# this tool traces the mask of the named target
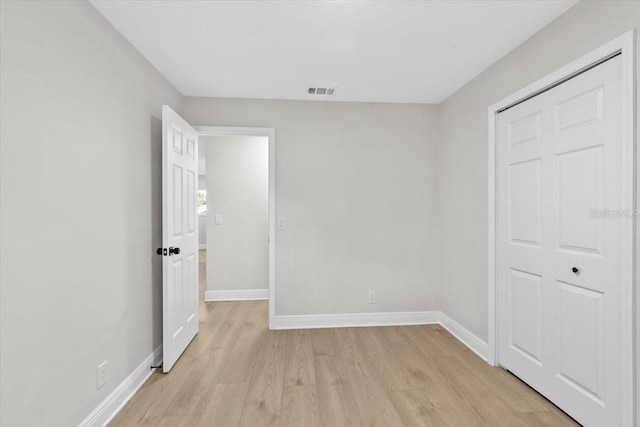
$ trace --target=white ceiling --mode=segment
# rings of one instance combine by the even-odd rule
[[[97,9],[180,91],[188,96],[355,101],[440,103],[470,80],[575,4],[577,0],[482,1],[226,1],[115,1],[91,0]],[[334,96],[311,96],[305,92],[309,86],[337,87]]]

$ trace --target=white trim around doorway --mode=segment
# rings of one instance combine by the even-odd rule
[[[268,266],[268,278],[269,322],[270,327],[274,324],[276,303],[275,244],[276,217],[275,184],[275,128],[209,126],[194,126],[194,129],[198,132],[199,136],[263,136],[268,138],[269,156],[268,175]]]

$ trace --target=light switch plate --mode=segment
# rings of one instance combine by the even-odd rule
[[[223,215],[221,214],[216,214],[215,217],[215,225],[222,225],[223,223]]]
[[[278,228],[281,230],[285,230],[286,228],[286,220],[284,218],[280,218],[278,224]]]

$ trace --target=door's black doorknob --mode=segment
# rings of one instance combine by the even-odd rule
[[[176,255],[180,254],[180,248],[176,247],[177,248],[171,247],[169,249],[169,255],[173,255],[174,254]]]
[[[577,275],[581,274],[580,273],[580,269],[576,267],[573,267],[572,270],[573,273]]]

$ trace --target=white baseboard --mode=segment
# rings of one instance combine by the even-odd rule
[[[310,315],[287,315],[275,316],[273,324],[269,325],[271,329],[281,330],[282,329],[307,329],[322,328],[355,327],[387,326],[398,325],[416,325],[435,324],[439,323],[439,312],[435,311],[423,311],[419,312],[398,312],[376,313],[332,314]]]
[[[357,313],[351,314],[290,315],[276,315],[273,322],[269,325],[270,329],[278,330],[289,329],[306,329],[325,328],[358,327],[388,326],[399,325],[416,325],[439,324],[484,360],[488,360],[488,345],[468,330],[445,314],[438,311],[421,311],[418,312]]]
[[[154,370],[150,369],[152,365],[156,366],[160,364],[162,359],[162,346],[159,346],[123,381],[107,396],[91,414],[80,423],[79,427],[99,427],[106,426],[146,381],[150,377]]]
[[[269,289],[247,289],[245,290],[209,290],[205,291],[204,301],[210,302],[213,301],[226,301],[249,300],[268,300],[269,296]]]
[[[455,337],[484,360],[488,361],[488,345],[482,340],[458,323],[443,313],[440,313],[440,324]]]

